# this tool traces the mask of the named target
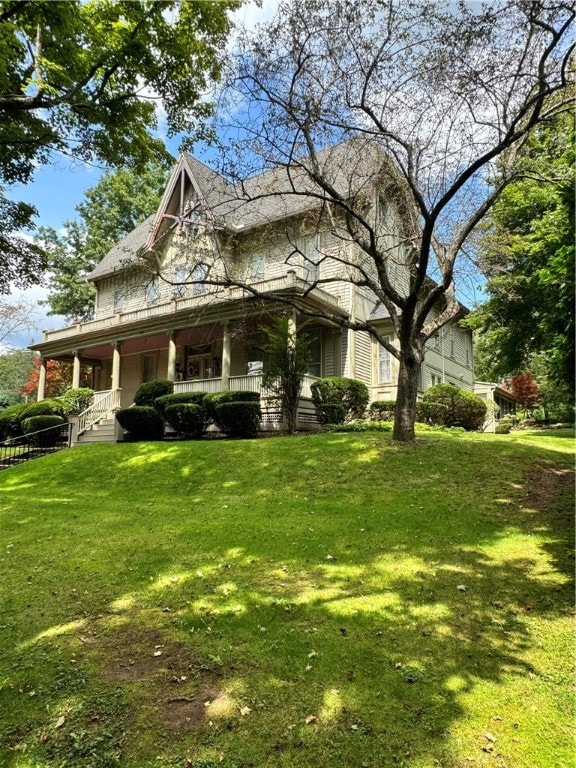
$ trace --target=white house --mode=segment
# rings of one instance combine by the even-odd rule
[[[37,398],[44,397],[45,360],[73,360],[73,386],[79,386],[81,364],[91,366],[96,393],[92,412],[86,416],[79,430],[85,431],[120,407],[129,406],[140,383],[158,378],[173,380],[175,391],[261,390],[261,372],[266,361],[262,348],[261,325],[278,312],[288,312],[296,329],[304,323],[314,338],[312,362],[304,386],[299,414],[299,428],[312,428],[316,420],[310,400],[310,386],[317,377],[344,375],[367,383],[373,400],[396,398],[397,360],[367,332],[341,328],[339,318],[369,322],[396,343],[391,319],[373,291],[357,285],[360,271],[374,269],[333,210],[324,201],[299,193],[310,181],[279,168],[251,178],[241,186],[233,184],[186,153],[179,158],[157,212],[116,245],[88,277],[96,289],[95,319],[45,333],[42,341],[33,345],[44,361]],[[351,141],[324,152],[325,161],[334,169],[334,184],[357,199],[360,194],[386,256],[387,275],[400,288],[407,283],[410,257],[410,235],[415,227],[397,189],[376,171],[369,155]],[[472,334],[454,322],[429,342],[420,382],[421,391],[438,382],[451,382],[471,391],[473,387]],[[264,426],[277,424],[279,415],[263,391]]]

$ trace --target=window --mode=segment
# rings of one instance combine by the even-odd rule
[[[200,262],[194,266],[191,275],[191,280],[193,281],[192,290],[193,295],[198,296],[206,292],[207,286],[202,281],[207,279],[209,274],[209,267],[205,262]]]
[[[378,383],[386,383],[391,381],[391,354],[385,347],[378,343]],[[390,336],[384,337],[386,341],[390,341]]]
[[[442,378],[440,375],[432,373],[430,378],[431,380],[431,386],[434,386],[442,383]]]
[[[434,347],[436,350],[440,350],[441,346],[441,330],[440,332],[436,332],[433,337],[434,341]]]
[[[173,297],[178,298],[182,298],[186,296],[186,290],[187,286],[184,284],[187,279],[187,269],[186,265],[182,264],[176,266],[174,272],[172,292]]]
[[[156,355],[152,354],[153,355],[144,355],[142,361],[142,383],[152,381],[156,378]]]
[[[310,358],[310,362],[308,368],[308,374],[318,377],[321,377],[322,373],[322,356],[321,329],[314,329],[316,330],[311,330],[309,335],[311,340],[308,350]]]
[[[159,300],[159,282],[157,276],[146,285],[145,294],[146,304],[150,306],[157,304]]]
[[[298,239],[297,246],[302,255],[303,278],[308,282],[312,283],[320,279],[321,261],[321,233],[315,233],[310,235],[302,237]]]
[[[114,291],[113,304],[113,309],[116,314],[122,312],[126,292],[124,288],[121,288]]]
[[[249,274],[248,276],[250,280],[263,280],[265,276],[265,255],[261,252],[256,252],[250,255],[250,261]]]

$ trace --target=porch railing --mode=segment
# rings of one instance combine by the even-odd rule
[[[262,374],[253,375],[229,376],[227,391],[244,391],[259,392],[264,397],[269,397],[272,393],[262,386]],[[174,383],[174,393],[198,391],[211,393],[224,391],[222,378],[212,378],[208,379],[200,379],[178,382]],[[305,375],[302,388],[301,398],[311,399],[312,396],[311,385],[319,378],[312,375]]]
[[[97,423],[109,413],[120,407],[121,389],[114,389],[95,393],[93,402],[89,407],[79,414],[78,419],[77,435],[81,435],[92,426]]]

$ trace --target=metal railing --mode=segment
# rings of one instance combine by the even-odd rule
[[[8,439],[0,443],[0,470],[23,463],[29,460],[70,447],[71,441],[71,426],[68,422],[27,434]]]
[[[77,436],[82,434],[120,406],[121,394],[121,389],[116,389],[95,393],[93,403],[86,409],[78,415],[77,422],[78,426],[77,431]]]

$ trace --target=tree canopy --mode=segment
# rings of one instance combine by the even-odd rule
[[[192,140],[213,108],[206,94],[220,75],[223,52],[230,25],[229,10],[239,7],[239,0],[216,2],[196,2],[192,0],[140,0],[133,2],[110,0],[71,0],[63,2],[5,0],[0,3],[0,189],[15,182],[28,183],[37,165],[49,162],[54,151],[88,162],[98,161],[111,166],[140,163],[165,153],[163,141],[150,133],[163,120],[169,136],[185,131]],[[0,207],[9,209],[11,216],[0,220],[1,291],[5,292],[11,279],[23,286],[37,281],[43,264],[41,251],[13,232],[32,226],[35,209],[0,199]]]
[[[50,272],[48,302],[51,314],[60,314],[72,321],[76,319],[85,320],[93,317],[94,303],[94,288],[83,279],[101,260],[110,248],[156,210],[166,182],[167,172],[163,164],[150,162],[140,171],[122,168],[105,173],[98,183],[86,192],[84,201],[75,207],[80,217],[71,221],[65,221],[59,231],[46,227],[39,229],[38,240],[48,255],[48,267]]]
[[[480,244],[481,263],[488,279],[486,289],[489,299],[477,312],[472,322],[481,329],[480,348],[488,375],[497,379],[519,373],[530,367],[534,356],[545,354],[548,373],[558,382],[574,388],[575,353],[574,349],[575,263],[574,233],[575,229],[575,131],[572,115],[561,115],[546,123],[533,133],[516,162],[519,178],[507,187],[493,208]]]
[[[339,218],[344,225],[343,242],[357,245],[361,256],[349,259],[347,280],[359,289],[369,289],[381,302],[390,317],[399,347],[383,336],[373,324],[323,312],[323,316],[341,326],[369,332],[400,361],[394,437],[400,440],[413,440],[418,377],[427,341],[442,327],[458,318],[463,311],[456,293],[457,260],[470,236],[518,172],[515,157],[535,127],[566,107],[565,93],[570,59],[570,32],[575,13],[572,3],[501,0],[487,4],[409,1],[382,3],[360,0],[353,4],[339,0],[288,0],[280,3],[277,17],[269,24],[242,36],[222,115],[221,131],[235,138],[221,168],[241,181],[258,171],[281,167],[275,178],[285,178],[285,193],[308,197],[325,216]],[[322,150],[348,139],[356,141],[358,159],[351,169],[330,167]],[[383,231],[374,207],[394,202],[404,214],[404,229]],[[354,187],[367,165],[373,170],[365,185],[385,191],[379,204]],[[408,274],[403,285],[394,277],[399,265],[392,253],[399,254]],[[271,194],[259,189],[257,198],[280,194],[277,184]],[[230,277],[228,282],[254,289]],[[238,165],[233,159],[239,155],[246,161]]]

